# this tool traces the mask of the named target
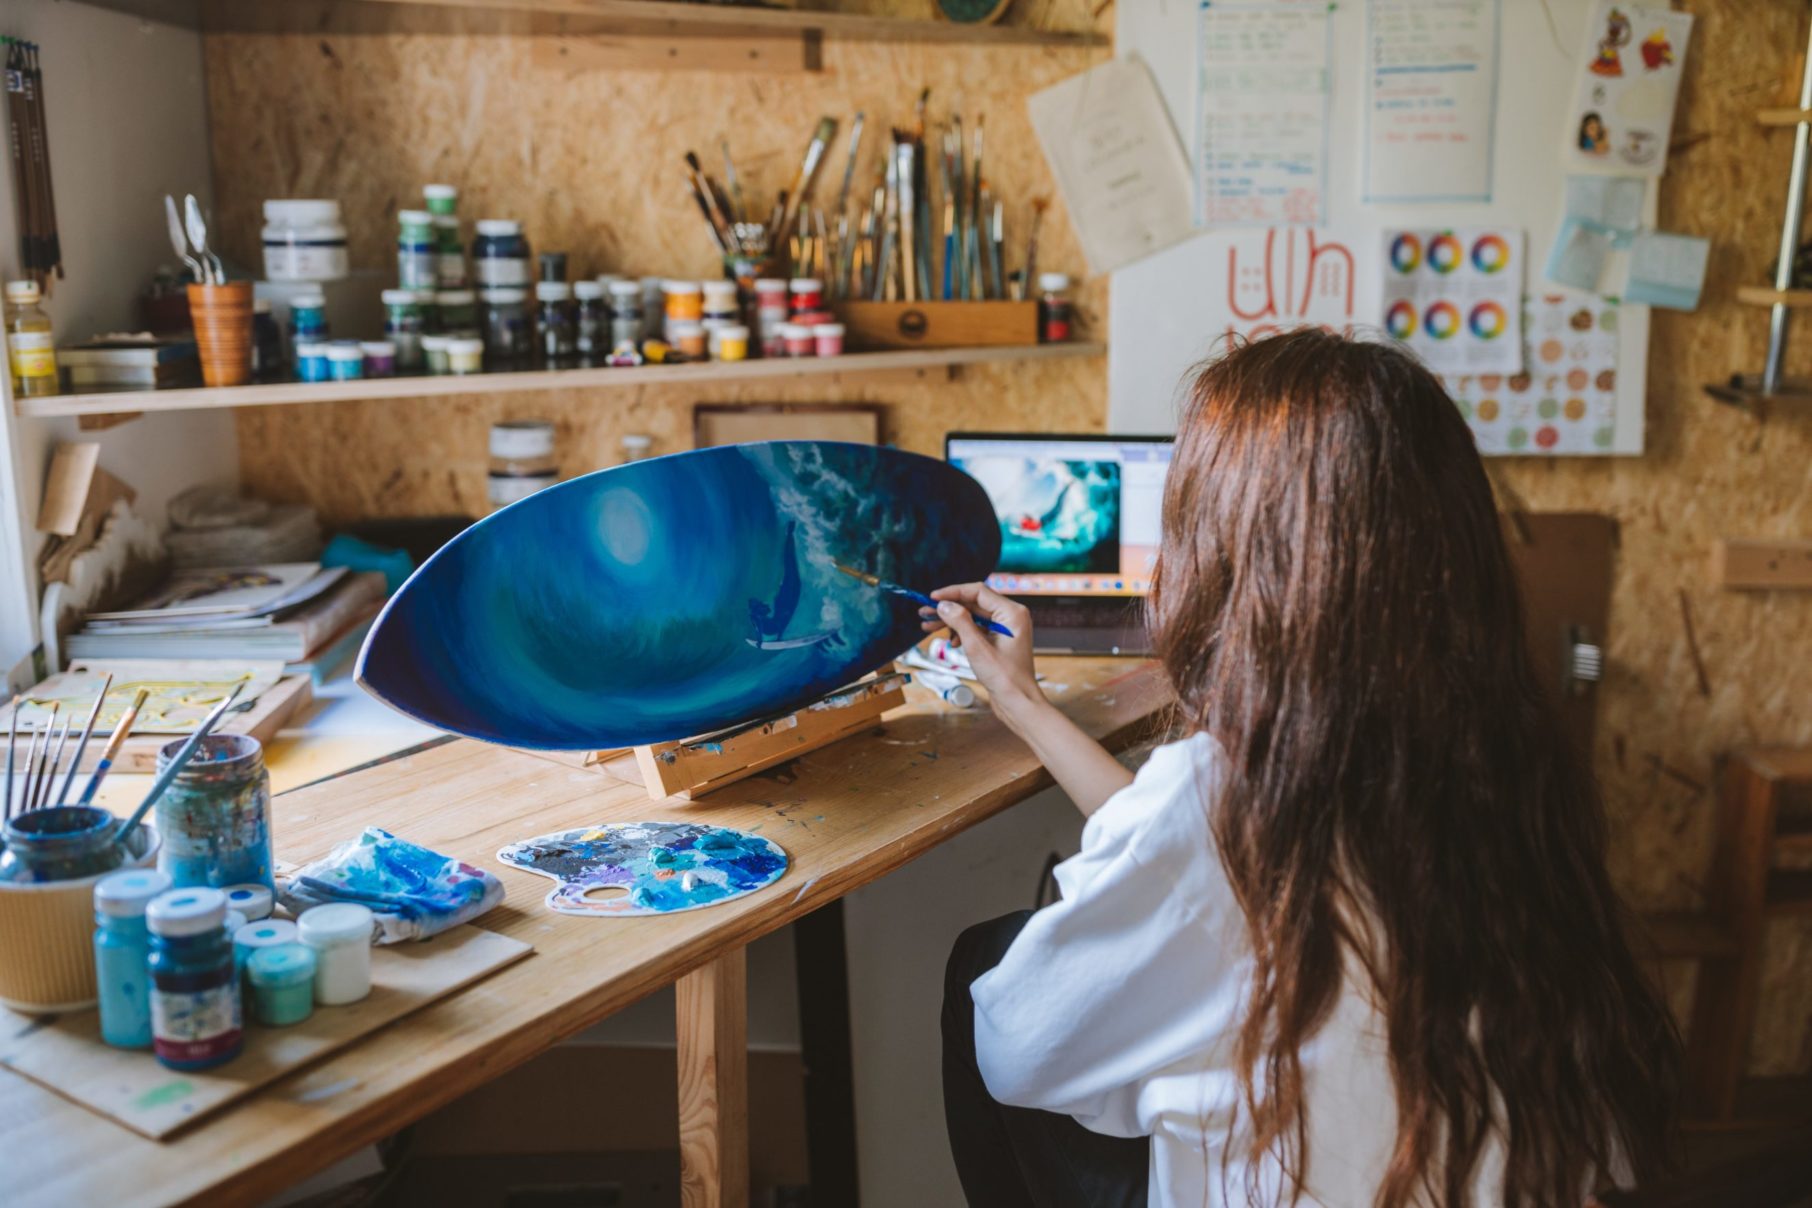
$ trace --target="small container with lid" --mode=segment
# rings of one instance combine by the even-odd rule
[[[412,290],[432,290],[438,287],[438,247],[433,215],[425,210],[403,210],[398,213],[399,231],[397,245],[399,287]]]
[[[603,283],[593,280],[574,282],[571,288],[575,301],[575,350],[581,358],[600,359],[607,353],[611,333],[608,307],[604,300],[606,289]]]
[[[653,438],[645,434],[628,433],[622,436],[619,443],[624,464],[645,459],[651,455],[653,442]]]
[[[335,341],[329,345],[327,355],[330,380],[338,381],[363,379],[364,375],[364,354],[358,341]]]
[[[150,1011],[148,960],[151,942],[144,915],[149,902],[171,888],[170,877],[156,869],[130,869],[103,876],[94,886],[95,930],[94,942],[101,1034],[105,1044],[120,1048],[143,1049],[151,1047],[153,1038]]]
[[[482,372],[485,349],[484,340],[474,337],[448,337],[446,345],[449,372],[454,375],[468,375]]]
[[[455,216],[457,211],[458,188],[450,184],[428,184],[423,187],[424,206],[432,216],[439,217],[448,217]]]
[[[738,323],[732,323],[714,329],[710,334],[712,359],[727,362],[744,361],[748,355],[750,332],[748,326]]]
[[[369,907],[356,903],[337,902],[314,907],[304,912],[297,921],[298,934],[301,942],[314,950],[317,962],[314,978],[314,998],[321,1005],[343,1005],[361,1000],[369,994],[374,917]]]
[[[396,346],[396,364],[405,371],[420,370],[422,363],[421,340],[424,330],[424,321],[417,295],[412,289],[383,289],[381,296],[386,312],[385,337]]]
[[[246,980],[249,986],[255,1018],[262,1024],[273,1027],[290,1026],[304,1021],[312,1014],[319,961],[315,950],[299,941],[258,949],[246,964]]]
[[[538,305],[538,331],[541,356],[547,363],[556,364],[570,360],[577,353],[576,334],[576,315],[572,302],[572,287],[563,281],[545,279],[537,283],[535,288]]]
[[[274,282],[327,281],[343,279],[350,274],[346,231],[337,199],[271,199],[263,202],[265,225],[262,232],[265,279]]]
[[[61,388],[52,323],[40,306],[41,292],[37,282],[30,280],[8,281],[4,288],[6,308],[6,330],[13,389],[17,397],[35,397],[59,394]]]
[[[421,342],[425,370],[430,375],[440,376],[450,373],[450,361],[447,347],[453,337],[441,335],[430,335],[421,337]]]
[[[547,420],[518,420],[492,424],[489,436],[489,463],[488,496],[494,507],[504,506],[558,481],[558,467],[555,458],[555,426]]]
[[[242,974],[250,959],[256,952],[265,948],[298,942],[295,922],[283,919],[267,918],[246,924],[233,930],[232,937],[236,966]]]
[[[694,319],[668,319],[667,334],[675,349],[685,358],[691,360],[704,360],[707,354],[706,330],[702,322]]]
[[[527,307],[527,292],[518,286],[481,290],[485,318],[484,339],[487,352],[493,361],[508,364],[528,359],[533,350],[533,322]]]
[[[358,345],[364,356],[365,375],[370,378],[391,377],[396,374],[396,345],[391,340],[363,341]]]
[[[801,314],[820,310],[823,305],[823,282],[816,278],[803,277],[792,279],[788,284],[791,313],[796,316]]]
[[[435,215],[433,219],[435,237],[437,285],[442,289],[464,288],[469,284],[459,219],[452,215]]]
[[[780,324],[778,330],[784,346],[784,354],[789,357],[808,357],[814,355],[815,345],[812,326],[793,323]]]
[[[789,312],[787,280],[782,278],[759,278],[754,283],[754,288],[756,308],[759,315],[773,315],[783,318],[787,316]]]
[[[703,315],[703,292],[699,282],[686,280],[668,280],[663,283],[663,312],[665,320],[664,329],[667,341],[677,343],[675,323],[701,320]]]
[[[1071,336],[1073,309],[1068,293],[1071,283],[1069,275],[1059,272],[1045,272],[1038,275],[1039,296],[1038,300],[1039,338],[1041,343],[1066,342]]]
[[[500,219],[480,219],[475,226],[476,234],[473,249],[476,282],[481,289],[505,287],[522,289],[530,285],[530,249],[519,221]]]
[[[296,344],[296,367],[298,380],[305,382],[322,382],[330,380],[329,355],[331,345],[325,341],[311,340]]]
[[[735,322],[742,317],[737,283],[729,280],[711,280],[703,282],[702,318],[706,320],[721,320]]]
[[[633,347],[641,342],[644,332],[644,320],[642,290],[637,282],[619,279],[607,284],[611,317],[609,348],[614,350],[626,344]]]
[[[812,325],[810,329],[813,335],[815,356],[823,357],[841,356],[843,352],[845,329],[844,325],[832,322],[823,322]]]
[[[470,289],[440,290],[435,297],[441,329],[449,334],[473,334],[480,330],[476,294]]]
[[[274,906],[274,892],[271,886],[253,882],[226,886],[223,891],[226,895],[229,910],[238,910],[250,923],[266,919],[272,914]]]
[[[544,251],[538,255],[538,282],[568,283],[568,253],[561,251]]]
[[[292,346],[311,341],[325,341],[330,334],[325,312],[325,295],[319,292],[296,293],[290,300],[289,330]]]
[[[191,1071],[213,1068],[237,1056],[243,1045],[241,999],[232,946],[224,927],[227,911],[225,895],[218,889],[195,887],[167,892],[149,902],[145,916],[152,943],[148,961],[154,1054],[162,1065],[178,1070]]]

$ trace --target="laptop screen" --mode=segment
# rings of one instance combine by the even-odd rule
[[[1120,597],[1145,595],[1159,547],[1161,499],[1173,443],[1169,437],[977,433],[950,433],[946,439],[946,459],[974,477],[989,495],[1002,531],[1002,555],[988,585],[1007,594]]]

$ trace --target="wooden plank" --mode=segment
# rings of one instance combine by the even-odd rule
[[[1034,301],[927,301],[919,302],[845,302],[838,307],[851,348],[908,348],[941,349],[982,346],[1022,346],[1036,343],[1038,336],[1038,304]]]
[[[100,1203],[119,1206],[256,1202],[430,1112],[710,960],[842,897],[1050,784],[1050,779],[1027,749],[986,711],[952,711],[915,687],[881,727],[721,791],[704,804],[649,803],[642,788],[542,758],[461,740],[273,799],[277,855],[294,863],[316,858],[371,823],[498,873],[508,900],[482,920],[483,927],[533,944],[537,954],[391,1025],[361,1044],[276,1081],[230,1110],[161,1144],[130,1134],[25,1079],[0,1073],[0,1130],[9,1138],[9,1208]],[[540,907],[546,883],[525,871],[497,865],[498,848],[531,835],[600,822],[701,818],[767,835],[790,852],[791,869],[771,888],[704,910],[653,918],[602,920],[559,916]],[[1167,713],[1168,691],[1156,665],[1109,657],[1040,659],[1048,680],[1068,686],[1052,698],[1085,731],[1117,751],[1133,744]]]
[[[1812,539],[1778,538],[1720,538],[1714,543],[1711,564],[1712,580],[1717,585],[1730,590],[1812,589]]]
[[[392,398],[440,397],[579,388],[638,388],[658,384],[696,384],[847,376],[896,372],[923,372],[952,365],[1101,356],[1106,350],[1100,342],[1046,345],[856,353],[834,358],[776,358],[745,361],[518,371],[454,376],[373,378],[342,382],[253,384],[248,386],[21,398],[15,400],[16,414],[37,418],[117,412],[128,409],[148,413]]]
[[[676,1027],[679,1101],[680,1189],[683,1208],[746,1208],[749,1202],[747,1092],[747,1041],[746,948],[735,948],[683,977],[676,984]]]
[[[1737,298],[1739,302],[1749,305],[1762,306],[1772,306],[1778,303],[1795,308],[1812,306],[1812,289],[1794,289],[1779,291],[1770,287],[1748,286],[1740,286],[1737,291]]]
[[[100,1040],[98,1010],[42,1019],[0,1008],[0,1064],[147,1138],[163,1139],[192,1126],[276,1079],[334,1052],[530,953],[529,944],[471,926],[461,926],[428,941],[375,948],[372,955],[372,994],[357,1003],[317,1009],[305,1022],[282,1028],[266,1028],[247,1022],[245,1051],[230,1063],[211,1070],[178,1073],[161,1066],[149,1052],[111,1048]]]
[[[1757,121],[1763,126],[1794,126],[1803,122],[1812,124],[1812,110],[1803,110],[1796,107],[1779,107],[1760,110],[1757,114]]]
[[[692,36],[660,37],[602,33],[534,39],[531,57],[534,67],[576,74],[598,71],[694,70],[789,73],[821,70],[822,60],[818,39],[805,35],[740,37]]]

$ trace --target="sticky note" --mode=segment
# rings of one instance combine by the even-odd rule
[[[1626,301],[1688,311],[1696,309],[1699,303],[1709,255],[1709,241],[1705,238],[1654,231],[1640,231],[1634,235],[1629,254],[1629,278],[1624,294]]]
[[[1570,217],[1564,220],[1551,248],[1544,269],[1544,275],[1550,282],[1596,293],[1612,244],[1611,234],[1577,218]]]

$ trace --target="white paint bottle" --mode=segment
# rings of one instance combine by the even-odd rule
[[[314,1000],[321,1005],[343,1005],[361,1000],[369,994],[371,986],[371,947],[374,923],[372,911],[364,905],[342,902],[318,906],[304,912],[296,922],[300,941],[315,951],[317,961],[314,984]]]

